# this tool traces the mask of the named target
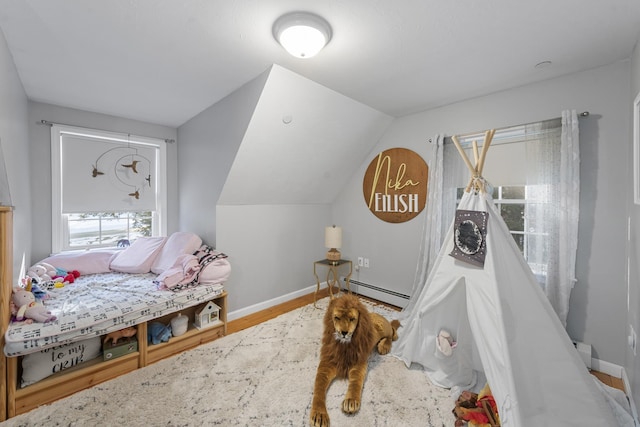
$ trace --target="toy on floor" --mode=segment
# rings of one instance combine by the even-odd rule
[[[500,426],[500,422],[496,404],[488,384],[486,384],[478,395],[469,391],[463,391],[457,400],[455,407],[452,412],[456,418],[455,427],[460,427],[468,424],[472,426],[483,427],[493,427]]]

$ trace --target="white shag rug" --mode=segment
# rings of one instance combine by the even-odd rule
[[[328,302],[326,298],[319,301],[316,308],[311,304],[255,326],[114,379],[1,423],[1,427],[18,426],[206,426],[307,426],[322,335],[322,319]],[[361,410],[355,415],[346,415],[340,410],[347,384],[345,380],[335,380],[327,393],[327,404],[332,426],[418,426],[437,427],[452,426],[455,421],[451,412],[454,402],[448,391],[432,385],[422,370],[406,368],[403,362],[391,355],[381,356],[374,351],[369,361],[369,371],[363,390]],[[369,308],[391,319],[397,316],[397,312],[366,303]]]

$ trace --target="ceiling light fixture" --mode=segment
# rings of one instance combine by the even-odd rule
[[[273,33],[274,37],[283,47],[288,52],[295,57],[304,59],[314,57],[330,41],[332,34],[331,26],[325,19],[317,15],[307,12],[293,12],[284,15],[277,19],[273,26]]]

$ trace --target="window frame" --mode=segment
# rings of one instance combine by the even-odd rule
[[[133,142],[152,146],[158,149],[156,204],[156,211],[152,211],[152,236],[166,235],[167,229],[167,153],[165,140],[149,137],[139,136],[88,128],[56,124],[52,124],[51,129],[51,158],[52,218],[51,252],[56,253],[81,250],[88,250],[92,248],[75,248],[68,245],[69,238],[68,215],[62,212],[62,191],[63,187],[62,176],[62,141],[61,137],[65,134],[71,134],[91,137],[120,143]],[[96,246],[102,250],[105,246]]]

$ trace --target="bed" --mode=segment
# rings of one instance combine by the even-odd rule
[[[226,255],[202,244],[201,239],[192,233],[179,232],[165,238],[139,238],[129,247],[119,251],[93,251],[50,257],[39,262],[65,272],[73,268],[80,274],[72,283],[33,280],[44,294],[42,303],[56,320],[43,322],[10,321],[3,325],[3,359],[6,363],[6,417],[11,417],[83,389],[217,338],[226,334],[226,293],[224,284],[230,273],[230,266]],[[106,334],[135,327],[137,350],[111,360],[103,358],[101,347]],[[152,346],[147,341],[150,325],[157,324],[169,326],[173,317],[188,316],[190,326],[186,333],[169,338],[167,342]],[[200,329],[193,327],[196,314],[212,302],[220,309],[219,320],[215,325]],[[3,283],[3,311],[7,305],[6,297],[7,285]]]

